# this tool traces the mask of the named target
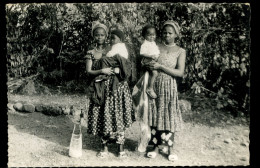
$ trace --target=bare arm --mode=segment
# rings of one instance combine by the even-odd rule
[[[98,70],[92,70],[92,60],[88,59],[87,58],[86,65],[86,70],[87,74],[93,75],[96,76],[100,74],[102,74],[102,69]]]
[[[182,52],[180,56],[178,57],[177,64],[177,68],[175,69],[170,68],[165,66],[158,63],[157,62],[149,66],[150,69],[160,70],[165,72],[166,74],[176,77],[183,77],[185,68],[186,52]]]

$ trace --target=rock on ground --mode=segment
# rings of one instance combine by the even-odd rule
[[[35,112],[35,106],[31,104],[24,104],[24,110],[25,112],[29,112],[30,113]]]
[[[224,142],[228,144],[232,143],[232,141],[229,137],[228,139],[225,139]]]
[[[43,110],[43,105],[35,105],[35,111],[38,112],[42,112]]]
[[[23,111],[23,104],[19,102],[17,103],[15,103],[14,106],[13,106],[16,111],[21,111],[19,112]]]

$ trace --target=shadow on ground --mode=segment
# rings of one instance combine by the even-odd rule
[[[72,122],[68,117],[64,115],[58,116],[48,116],[41,113],[28,113],[12,112],[8,111],[8,125],[13,126],[19,132],[30,134],[46,140],[61,145],[59,146],[69,147],[74,124]],[[83,149],[91,150],[97,152],[100,150],[100,139],[99,137],[88,134],[86,127],[82,127],[83,141]],[[134,151],[137,145],[137,141],[132,140],[127,138],[125,142],[125,148],[130,151]],[[59,153],[59,154],[67,156],[68,152],[67,148],[57,148],[55,152]],[[117,148],[117,144],[109,144],[109,149],[112,153],[116,154]]]

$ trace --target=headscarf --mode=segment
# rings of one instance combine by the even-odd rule
[[[176,33],[177,37],[180,37],[180,27],[177,22],[176,22],[172,20],[167,20],[169,21],[165,21],[163,24],[163,28],[167,25],[169,25],[173,27]]]
[[[107,37],[108,35],[108,30],[107,26],[97,21],[94,21],[92,24],[92,29],[91,34],[93,38],[94,36],[94,31],[98,28],[103,28],[105,30],[106,34]]]

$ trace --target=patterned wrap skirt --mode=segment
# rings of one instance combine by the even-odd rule
[[[129,128],[133,122],[134,116],[132,105],[132,99],[128,83],[125,81],[118,84],[117,90],[111,91],[111,79],[108,79],[105,83],[105,100],[104,105],[99,105],[95,104],[90,100],[88,115],[88,133],[94,135],[105,136],[110,135],[116,133],[124,132],[126,128]]]

